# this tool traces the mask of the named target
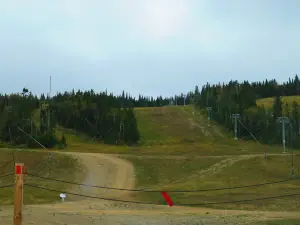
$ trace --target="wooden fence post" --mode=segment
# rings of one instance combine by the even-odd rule
[[[22,225],[22,218],[23,199],[23,195],[24,177],[24,164],[22,163],[16,163],[15,166],[15,180],[14,199],[14,225]]]

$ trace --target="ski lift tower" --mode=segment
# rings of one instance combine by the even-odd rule
[[[238,140],[237,135],[237,121],[240,117],[240,114],[232,114],[232,119],[234,119],[234,124],[235,138],[233,139]]]
[[[285,124],[288,124],[290,121],[288,117],[279,117],[277,118],[277,122],[278,122],[282,124],[282,139],[283,149],[283,153],[286,153],[286,139],[285,128]]]

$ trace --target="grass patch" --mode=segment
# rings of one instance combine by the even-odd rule
[[[53,159],[51,160],[48,152],[29,151],[25,150],[15,151],[15,156],[16,162],[22,162],[28,169],[28,173],[37,174],[37,175],[53,177],[58,179],[75,181],[73,180],[81,181],[82,177],[82,170],[77,160],[62,154],[53,154]],[[59,193],[47,191],[26,186],[24,188],[24,204],[35,204],[59,201]],[[36,178],[25,175],[24,182],[40,186],[63,191],[69,190],[72,186],[70,185]],[[14,165],[12,161],[12,154],[11,150],[0,150],[0,174],[4,174],[14,172]],[[13,204],[13,187],[0,189],[0,204]],[[14,175],[0,179],[0,186],[2,185],[14,183]]]
[[[209,167],[222,159],[222,158],[186,158],[163,158],[165,157],[157,158],[143,158],[124,156],[121,157],[132,162],[135,167],[135,172],[137,180],[136,183],[136,187],[144,187],[160,185],[165,184],[176,181],[190,175],[195,172]]]
[[[267,98],[259,99],[256,101],[256,104],[259,106],[263,106],[268,109],[272,108],[275,98],[276,97],[269,97],[271,98]],[[291,108],[293,101],[296,101],[299,105],[300,103],[300,96],[283,96],[282,95],[281,100],[283,103],[283,104],[288,103],[289,107]]]
[[[187,144],[175,144],[171,145],[167,144],[162,145],[142,146],[137,146],[133,147],[129,146],[117,146],[94,143],[86,143],[78,142],[68,143],[68,147],[62,151],[86,152],[120,154],[148,155],[167,155],[206,156],[236,155],[251,154],[264,154],[265,150],[269,153],[282,153],[282,149],[280,146],[276,146],[260,145],[251,141],[244,141],[240,140],[236,141],[228,141],[220,142],[217,140],[212,140],[209,142],[199,142]],[[61,151],[59,148],[57,151]]]
[[[237,159],[234,157],[224,163],[219,163],[222,168],[214,172],[213,170],[203,176],[187,176],[197,169],[196,168],[184,171],[176,164],[171,163],[167,164],[154,160],[150,160],[128,159],[134,163],[138,182],[138,187],[156,185],[165,190],[175,190],[209,189],[253,184],[286,179],[291,177],[291,158],[288,156],[273,156],[265,160],[261,157],[239,160],[234,163],[230,164],[230,160]],[[283,183],[256,187],[229,190],[189,193],[172,193],[170,194],[175,203],[180,204],[193,204],[197,203],[234,201],[238,200],[260,198],[271,196],[282,195],[293,193],[299,193],[300,185],[300,180]],[[258,201],[239,203],[212,205],[205,205],[208,207],[233,209],[264,210],[284,210],[299,211],[300,205],[300,196],[295,197],[291,197]],[[135,197],[145,201],[158,202],[162,202],[162,196],[158,193],[138,193]],[[201,171],[201,163],[205,169],[216,162],[209,159],[199,159],[195,159],[188,164],[198,166]],[[180,177],[187,177],[182,182],[168,185],[165,179],[177,179]]]
[[[263,225],[298,225],[300,224],[300,220],[298,219],[282,219],[278,220],[266,221],[261,221],[258,223],[259,222],[253,223],[250,224],[252,225],[260,224]]]
[[[185,108],[191,108],[191,106],[180,107],[178,106],[167,106],[165,107],[140,108],[135,109],[135,114],[137,118],[138,123],[138,127],[142,138],[140,142],[144,145],[171,144],[186,143],[192,143],[198,141],[202,141],[206,140],[204,124],[200,124],[199,122],[194,120],[193,115],[186,113]]]

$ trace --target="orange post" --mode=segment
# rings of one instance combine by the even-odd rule
[[[22,225],[22,216],[23,200],[23,196],[24,178],[24,164],[22,163],[16,163],[15,166],[15,181],[14,200],[14,225]]]

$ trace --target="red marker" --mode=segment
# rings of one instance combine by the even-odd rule
[[[169,196],[166,192],[161,192],[161,193],[163,196],[165,200],[169,205],[170,207],[175,204],[173,202]]]
[[[22,174],[23,172],[23,166],[20,164],[16,164],[15,167],[15,174]]]

